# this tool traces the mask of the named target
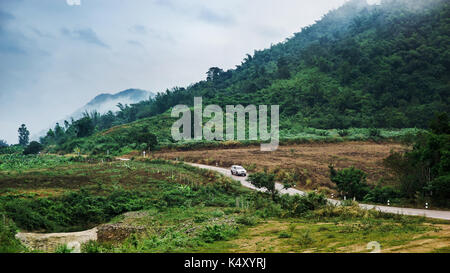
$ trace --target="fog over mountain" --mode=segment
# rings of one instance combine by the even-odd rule
[[[104,93],[98,95],[90,101],[85,105],[74,112],[59,120],[50,125],[46,128],[40,131],[36,134],[32,136],[32,139],[37,140],[39,137],[44,136],[49,129],[52,128],[58,123],[62,126],[64,125],[64,121],[66,120],[70,122],[72,119],[76,120],[82,117],[86,113],[91,113],[95,111],[101,114],[105,114],[109,111],[115,112],[119,110],[118,104],[127,105],[133,104],[154,97],[155,94],[151,92],[139,89],[128,89],[114,94]]]
[[[266,0],[193,1],[173,0],[131,0],[127,1],[113,0],[81,1],[81,5],[68,5],[66,0],[33,0],[8,1],[0,0],[0,7],[0,138],[11,144],[17,143],[17,130],[22,123],[26,124],[31,134],[35,134],[55,120],[62,118],[97,95],[100,90],[124,90],[133,86],[160,93],[175,86],[185,86],[204,79],[206,71],[211,67],[218,66],[224,69],[234,68],[246,55],[257,49],[264,49],[283,40],[318,20],[329,11],[343,5],[347,0],[286,0],[282,1]]]

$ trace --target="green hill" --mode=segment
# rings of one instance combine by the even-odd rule
[[[444,0],[396,0],[384,1],[379,5],[369,5],[363,0],[353,0],[336,10],[331,11],[313,25],[306,27],[285,41],[268,49],[256,51],[247,57],[235,69],[224,71],[217,67],[209,69],[207,79],[184,88],[177,87],[159,94],[155,98],[122,108],[117,114],[91,117],[90,131],[83,135],[78,134],[81,123],[71,125],[60,137],[48,136],[42,139],[45,144],[63,147],[74,147],[73,143],[95,133],[112,127],[137,121],[138,127],[146,127],[158,136],[160,142],[170,142],[169,132],[171,123],[167,112],[177,104],[193,105],[193,96],[202,96],[204,104],[232,105],[241,104],[280,104],[281,123],[280,128],[286,135],[304,132],[305,128],[328,129],[367,128],[425,128],[436,113],[449,112],[450,74],[450,13],[449,2]]]

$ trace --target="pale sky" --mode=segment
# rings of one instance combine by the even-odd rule
[[[269,47],[300,31],[302,27],[312,24],[329,11],[342,5],[346,0],[183,0],[81,0],[81,5],[69,5],[73,0],[0,0],[0,139],[4,139],[10,144],[17,143],[17,128],[25,122],[32,135],[49,126],[55,121],[63,118],[85,104],[100,93],[114,93],[130,88],[139,88],[157,93],[176,86],[184,86],[205,79],[208,68],[216,66],[226,69],[234,68],[249,53]]]

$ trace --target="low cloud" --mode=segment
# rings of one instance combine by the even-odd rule
[[[14,20],[16,18],[13,15],[7,12],[0,10],[0,28],[5,22]]]
[[[130,30],[132,33],[144,35],[148,34],[149,30],[146,26],[140,25],[135,25],[131,27],[130,26]]]
[[[64,27],[61,31],[63,35],[75,40],[79,40],[84,42],[106,48],[109,48],[109,46],[101,40],[99,38],[95,32],[90,28],[86,28],[80,29],[70,30]]]
[[[198,18],[209,23],[217,24],[222,25],[231,25],[235,23],[234,19],[231,15],[227,14],[220,14],[214,11],[209,9],[203,8],[200,12]]]

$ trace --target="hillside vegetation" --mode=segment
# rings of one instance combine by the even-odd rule
[[[438,112],[448,112],[449,98],[450,10],[448,1],[438,0],[421,0],[417,1],[401,0],[382,1],[382,5],[369,5],[362,0],[353,0],[336,10],[331,11],[313,25],[306,27],[283,42],[250,54],[234,69],[224,71],[217,67],[209,69],[206,80],[193,84],[186,88],[176,87],[158,94],[155,98],[128,106],[123,106],[119,112],[86,117],[63,128],[56,128],[41,140],[44,144],[57,146],[67,151],[76,146],[73,142],[111,127],[147,118],[138,124],[158,135],[158,142],[170,142],[169,129],[172,123],[168,111],[177,104],[193,105],[193,96],[202,96],[204,104],[230,105],[243,104],[255,104],[280,105],[281,117],[280,129],[290,136],[302,133],[310,127],[318,129],[377,128],[427,128],[429,120]],[[100,143],[108,142],[101,138],[93,142]]]

